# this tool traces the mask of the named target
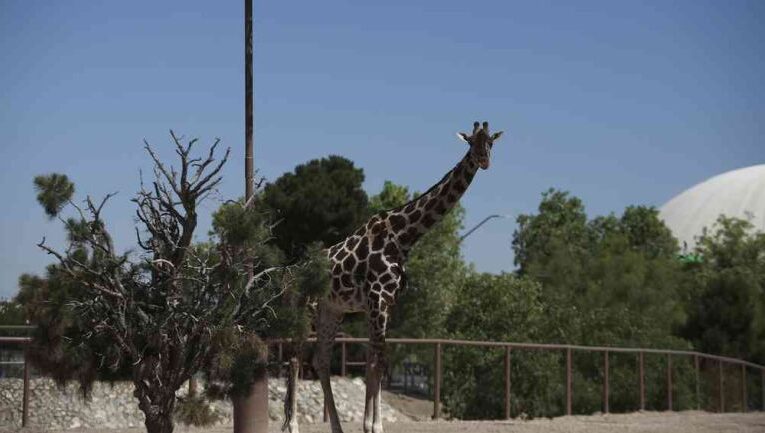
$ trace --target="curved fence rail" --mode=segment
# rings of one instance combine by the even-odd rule
[[[699,401],[700,375],[700,360],[709,360],[717,363],[718,371],[719,412],[725,412],[725,384],[723,371],[725,365],[739,366],[741,375],[741,398],[743,410],[748,410],[747,397],[748,370],[760,371],[762,398],[760,410],[765,411],[765,366],[735,358],[690,351],[638,348],[587,346],[562,344],[546,344],[507,342],[431,339],[388,338],[386,343],[409,345],[428,345],[433,347],[433,363],[434,367],[433,388],[433,418],[437,419],[441,416],[442,354],[444,346],[467,346],[500,349],[504,351],[504,415],[507,420],[511,417],[511,408],[512,384],[511,380],[512,352],[518,350],[540,350],[561,351],[565,352],[565,414],[572,415],[572,399],[574,390],[572,384],[573,352],[598,352],[603,354],[603,386],[602,390],[603,412],[609,413],[609,359],[611,353],[629,353],[637,355],[637,368],[636,377],[638,384],[637,396],[640,410],[645,410],[645,354],[655,354],[666,355],[667,365],[666,369],[667,391],[666,408],[673,411],[673,357],[690,357],[693,361],[695,373],[695,389],[697,406]],[[347,359],[347,345],[368,343],[367,338],[339,337],[334,340],[341,346],[341,374],[346,375],[348,366],[364,367],[365,362],[352,362]],[[23,378],[22,427],[27,426],[29,413],[29,365],[26,355],[23,362],[24,368]],[[0,344],[25,345],[31,341],[30,337],[0,337]],[[277,347],[279,365],[284,365],[283,346],[290,340],[269,340],[269,344]],[[316,342],[315,338],[309,338],[308,342]]]
[[[552,344],[436,339],[387,338],[386,342],[390,344],[419,345],[433,345],[433,363],[434,367],[433,390],[433,419],[441,417],[442,358],[443,346],[467,346],[500,349],[504,350],[504,418],[511,419],[511,409],[512,384],[511,380],[512,352],[516,350],[532,350],[563,351],[565,355],[565,415],[571,415],[573,394],[572,377],[573,352],[598,352],[603,354],[603,386],[602,390],[603,412],[608,414],[610,392],[609,363],[610,353],[626,353],[635,354],[637,358],[636,379],[638,385],[637,396],[640,411],[646,409],[645,365],[645,354],[655,354],[666,355],[666,371],[667,391],[666,406],[667,410],[673,410],[673,357],[689,357],[693,359],[697,408],[700,409],[700,360],[708,360],[717,363],[719,402],[718,411],[725,412],[725,383],[723,370],[725,365],[740,366],[741,380],[741,406],[744,411],[748,410],[747,374],[749,369],[760,372],[762,399],[760,410],[765,411],[765,366],[735,358],[692,351],[623,347],[589,346],[562,344]],[[365,362],[348,362],[347,357],[347,345],[368,343],[367,338],[339,337],[335,341],[341,345],[341,375],[345,375],[349,366],[364,366]],[[290,340],[272,340],[271,343],[277,345],[279,362],[283,365],[282,346]],[[308,338],[308,342],[314,343],[316,338]]]

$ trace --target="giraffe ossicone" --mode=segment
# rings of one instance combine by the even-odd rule
[[[367,222],[346,238],[326,250],[330,265],[331,289],[327,297],[318,301],[314,320],[317,342],[313,363],[320,380],[333,433],[342,433],[330,383],[330,369],[331,348],[340,323],[346,313],[367,312],[369,339],[366,370],[366,394],[364,420],[364,433],[382,433],[381,392],[381,380],[386,366],[385,337],[389,316],[397,298],[406,285],[405,265],[409,252],[416,242],[455,206],[472,181],[478,169],[488,169],[493,144],[503,133],[490,133],[488,122],[480,123],[476,121],[471,134],[458,133],[459,137],[469,145],[468,153],[441,180],[425,192],[402,206],[375,214]],[[295,410],[290,410],[292,419],[285,420],[285,426],[292,433],[299,433]],[[296,379],[290,382],[292,399],[284,403],[293,409],[296,390]],[[290,371],[290,377],[295,377],[296,372]],[[292,369],[299,363],[290,363]]]

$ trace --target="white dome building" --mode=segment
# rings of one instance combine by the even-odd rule
[[[681,247],[685,241],[690,250],[695,244],[695,237],[700,236],[704,227],[711,229],[721,214],[748,220],[752,223],[757,231],[765,232],[765,164],[730,171],[713,177],[688,189],[670,200],[660,208],[660,216],[678,239]]]

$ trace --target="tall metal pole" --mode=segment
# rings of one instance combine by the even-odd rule
[[[253,195],[253,49],[252,0],[244,0],[245,12],[245,199],[247,203]]]
[[[252,0],[244,0],[245,48],[245,203],[251,206],[251,199],[254,193],[253,170],[253,43]],[[256,378],[247,395],[233,397],[234,423],[234,433],[268,433],[268,381],[266,369],[263,369],[262,374]],[[253,273],[252,264],[248,258],[246,265],[249,276]]]

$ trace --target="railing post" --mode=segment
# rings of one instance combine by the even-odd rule
[[[742,411],[747,413],[748,409],[747,386],[746,381],[747,377],[746,376],[746,365],[741,363],[741,370],[742,392]]]
[[[699,359],[698,355],[694,355],[695,379],[695,383],[696,405],[696,409],[700,411],[700,368]]]
[[[566,351],[566,414],[571,416],[572,412],[572,352],[571,348],[567,348]]]
[[[505,349],[504,365],[505,381],[505,419],[511,419],[511,346],[506,346]]]
[[[725,411],[724,406],[725,408],[724,399],[724,390],[723,367],[723,361],[719,359],[719,409],[721,413]]]
[[[434,387],[434,410],[433,419],[440,419],[441,376],[442,372],[441,367],[441,343],[439,342],[435,344],[434,361],[435,370]]]
[[[279,342],[277,348],[278,346],[278,364],[277,377],[281,377],[281,375],[283,367],[283,343]]]
[[[762,410],[765,411],[765,369],[761,369],[761,383],[762,403]]]
[[[639,398],[640,410],[643,411],[645,410],[645,397],[644,364],[644,352],[640,351],[638,359],[639,359]]]
[[[29,369],[28,352],[26,349],[24,352],[24,361],[23,384],[22,409],[22,427],[28,427],[29,409]]]
[[[347,360],[347,353],[346,342],[342,342],[341,345],[341,377],[345,377],[347,373],[347,368],[346,364]]]
[[[604,373],[603,396],[603,412],[608,415],[609,412],[609,352],[604,350]]]
[[[668,410],[671,411],[673,410],[673,406],[672,383],[672,361],[671,354],[667,354],[667,392]]]

